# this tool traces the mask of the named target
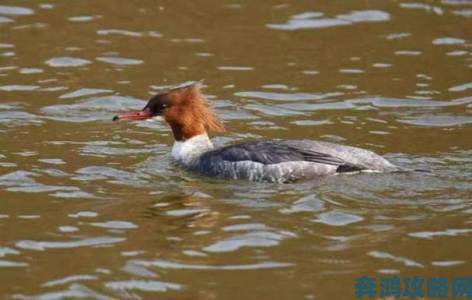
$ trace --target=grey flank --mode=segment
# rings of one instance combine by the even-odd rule
[[[190,162],[184,165],[187,169],[201,173],[208,176],[229,179],[247,179],[255,181],[272,182],[291,182],[299,179],[353,172],[383,172],[402,171],[402,169],[394,165],[382,157],[368,150],[326,142],[306,140],[272,140],[268,141],[258,141],[229,146],[205,152]]]

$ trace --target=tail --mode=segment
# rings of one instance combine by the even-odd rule
[[[415,169],[412,171],[416,172],[425,173],[434,173],[430,170],[424,169]]]
[[[365,167],[358,165],[346,163],[338,166],[335,173],[351,173],[349,174],[358,173],[411,173],[415,172],[422,173],[432,173],[432,171],[425,169],[413,169],[401,167],[390,163],[384,168],[371,168]]]

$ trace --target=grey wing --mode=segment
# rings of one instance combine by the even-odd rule
[[[259,163],[267,166],[285,163],[314,163],[327,166],[335,167],[336,172],[350,172],[364,170],[364,166],[349,162],[334,153],[329,153],[329,147],[320,147],[320,143],[315,141],[297,140],[272,140],[268,141],[259,141],[230,146],[213,151],[210,155],[218,157],[223,161],[235,163],[240,162],[248,162]]]
[[[302,147],[294,141],[274,140],[276,141],[260,141],[247,143],[226,147],[213,151],[212,155],[219,155],[223,160],[232,162],[243,161],[250,161],[264,164],[265,165],[282,163],[287,162],[312,162],[338,166],[346,164],[344,160],[340,158],[324,152],[317,151],[317,149],[312,147]]]
[[[281,143],[301,149],[305,149],[314,150],[321,153],[335,157],[345,162],[337,171],[340,172],[349,172],[358,170],[387,171],[394,171],[401,170],[401,168],[391,163],[381,156],[369,150],[356,147],[349,146],[327,142],[322,141],[304,140],[282,140]],[[351,168],[355,166],[355,170]]]

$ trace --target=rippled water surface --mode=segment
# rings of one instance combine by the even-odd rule
[[[472,2],[467,0],[417,1],[153,1],[25,1],[5,0],[0,6],[0,299],[353,299],[355,277],[366,275],[470,276],[472,268],[472,25]],[[431,170],[431,173],[354,175],[281,185],[213,180],[185,172],[174,166],[169,153],[173,138],[167,126],[156,122],[114,123],[110,119],[118,112],[141,108],[152,92],[166,85],[204,78],[204,92],[228,129],[228,133],[214,138],[217,145],[263,138],[307,138],[338,142],[372,149],[404,167]]]

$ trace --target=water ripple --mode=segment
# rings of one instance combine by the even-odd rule
[[[313,220],[315,222],[324,224],[332,226],[343,226],[359,222],[364,220],[364,218],[360,216],[348,213],[337,211],[332,211],[328,212],[319,214],[317,219]]]
[[[457,38],[449,37],[444,37],[440,38],[434,39],[432,43],[435,45],[457,45],[464,44],[465,42],[465,40]]]
[[[162,37],[162,34],[156,31],[140,32],[118,29],[99,29],[101,30],[97,30],[97,34],[106,36],[107,35],[119,35],[131,37],[141,37],[145,36],[156,37]]]
[[[33,178],[39,176],[38,174],[21,170],[11,172],[0,176],[0,186],[5,186],[7,191],[20,192],[32,193],[49,192],[79,192],[80,188],[73,186],[69,186],[47,185],[36,182]]]
[[[68,57],[55,57],[44,62],[48,65],[52,67],[59,67],[57,68],[66,67],[77,67],[87,65],[91,63],[91,61],[84,59],[80,58]]]
[[[400,3],[400,7],[410,9],[420,9],[429,12],[433,12],[438,15],[442,15],[443,14],[443,10],[440,7],[436,6],[429,5],[422,3]]]
[[[444,267],[448,267],[460,265],[467,263],[464,261],[458,260],[460,261],[435,261],[431,262],[432,267],[433,266]]]
[[[143,64],[144,62],[143,60],[127,58],[115,57],[97,57],[96,60],[107,63],[117,65],[134,65]]]
[[[319,100],[340,95],[340,93],[281,93],[271,92],[249,91],[244,92],[236,92],[235,95],[240,97],[251,98],[257,98],[270,100],[281,101],[289,101],[312,100]]]
[[[90,166],[79,169],[75,172],[81,176],[74,177],[71,179],[82,181],[91,181],[109,179],[108,182],[118,184],[133,185],[131,186],[139,185],[137,186],[147,184],[148,180],[144,180],[150,178],[150,176],[145,174],[138,174],[116,169],[115,168],[99,166]]]
[[[139,227],[137,225],[130,222],[124,221],[108,221],[106,222],[99,222],[89,223],[93,226],[102,228],[113,229],[134,229]]]
[[[325,202],[318,198],[318,195],[307,195],[294,202],[289,208],[283,208],[278,211],[284,214],[290,214],[304,212],[317,212],[321,211],[325,209]]]
[[[276,232],[272,231],[266,231],[258,230],[260,231],[255,231],[244,234],[233,236],[216,242],[202,249],[207,252],[229,252],[238,250],[243,247],[270,247],[279,245],[281,241],[285,239],[290,238],[296,237],[296,234],[286,231],[280,231]]]
[[[449,91],[454,92],[460,92],[468,90],[468,89],[472,89],[472,82],[468,82],[470,83],[467,83],[459,85],[449,88]],[[471,103],[472,101],[472,100],[470,101]],[[471,96],[470,98],[472,98]]]
[[[4,257],[8,255],[16,255],[20,254],[20,252],[14,249],[7,247],[0,247],[0,257]]]
[[[127,155],[143,153],[149,153],[155,151],[155,149],[146,147],[134,148],[116,147],[112,147],[105,145],[100,145],[93,143],[87,143],[81,150],[81,152],[88,155],[92,154],[96,156],[104,157],[118,155]]]
[[[472,116],[464,116],[442,115],[421,115],[397,120],[402,123],[420,126],[435,127],[447,127],[467,125],[472,123]]]
[[[425,239],[433,239],[434,237],[453,236],[472,233],[472,229],[447,229],[443,231],[428,231],[418,232],[408,233],[408,235],[413,237]]]
[[[68,289],[60,291],[50,292],[34,295],[30,296],[22,294],[14,294],[11,299],[30,300],[45,300],[68,299],[82,299],[107,300],[111,300],[112,298],[101,294],[80,284],[74,283],[69,286]]]
[[[43,73],[43,69],[37,68],[21,68],[17,71],[21,74],[34,74]]]
[[[408,267],[417,267],[424,268],[424,265],[423,265],[408,258],[395,256],[387,252],[384,252],[375,250],[368,253],[368,255],[375,258],[391,260],[397,262],[401,263]]]
[[[41,108],[41,112],[45,114],[47,118],[60,121],[69,122],[88,122],[102,120],[111,120],[112,114],[122,110],[129,110],[143,107],[146,102],[135,98],[119,96],[105,96],[85,100],[85,101],[73,104],[53,105]]]
[[[292,105],[282,106],[284,107],[279,107],[271,105],[253,104],[249,104],[244,106],[244,108],[252,111],[256,111],[269,116],[283,116],[300,115],[304,115],[304,113],[298,111],[292,110],[291,111]]]
[[[34,12],[32,9],[23,7],[16,6],[12,6],[0,5],[0,14],[7,15],[19,16],[30,15],[34,14]]]
[[[167,260],[157,259],[159,260],[147,261],[137,260],[133,262],[139,265],[147,266],[148,267],[152,266],[161,268],[166,269],[176,269],[199,270],[225,270],[229,271],[244,270],[258,270],[263,269],[284,268],[289,267],[294,265],[290,263],[272,262],[272,261],[256,263],[254,264],[244,264],[234,265],[230,264],[222,265],[191,264],[181,263]]]
[[[470,18],[472,18],[472,9],[463,9],[459,10],[456,10],[452,11],[453,14],[459,16]]]
[[[99,215],[95,212],[91,211],[80,211],[80,212],[73,214],[69,214],[68,216],[72,218],[94,218],[98,216]]]
[[[95,94],[110,93],[114,91],[107,89],[83,88],[82,88],[75,91],[65,94],[61,95],[59,98],[64,99],[81,97],[86,96],[97,95]]]
[[[42,251],[49,249],[66,249],[82,247],[92,247],[113,244],[122,242],[126,240],[125,238],[103,236],[101,237],[87,238],[83,239],[66,241],[43,241],[25,240],[21,240],[15,243],[16,248],[31,250]]]
[[[42,124],[43,122],[39,117],[33,114],[25,112],[19,111],[0,111],[0,123],[1,125],[12,126],[21,126],[38,124]]]
[[[129,280],[127,281],[110,281],[105,283],[105,287],[114,290],[120,291],[133,290],[137,290],[149,292],[165,292],[171,290],[178,290],[182,289],[182,285],[174,283],[165,282],[153,280]]]
[[[89,281],[98,279],[98,277],[94,275],[89,275],[86,274],[82,275],[74,275],[59,279],[49,281],[41,285],[44,287],[50,287],[67,284],[74,282],[83,281]]]
[[[40,86],[36,85],[20,85],[16,84],[14,85],[8,85],[0,86],[0,91],[6,91],[10,92],[19,91],[32,91],[36,90],[40,88]]]
[[[14,21],[10,18],[4,17],[5,16],[0,16],[0,24],[5,23],[9,23]]]
[[[88,22],[97,19],[101,18],[101,16],[92,16],[85,15],[81,16],[77,16],[69,17],[68,20],[72,22]]]
[[[351,25],[356,23],[369,22],[381,22],[390,20],[390,14],[384,11],[376,10],[365,10],[363,11],[353,11],[347,14],[338,15],[332,18],[320,18],[321,14],[307,14],[307,13],[295,15],[285,24],[269,24],[266,26],[273,29],[286,30],[295,30],[306,29],[325,28],[330,27]]]
[[[395,51],[394,54],[400,56],[418,56],[422,54],[422,52],[421,51],[411,50],[397,50],[399,51]]]
[[[250,71],[254,69],[253,67],[243,66],[218,66],[218,70],[225,71]]]
[[[21,267],[25,267],[29,266],[29,264],[24,262],[19,262],[7,260],[0,259],[0,268],[4,268]]]

